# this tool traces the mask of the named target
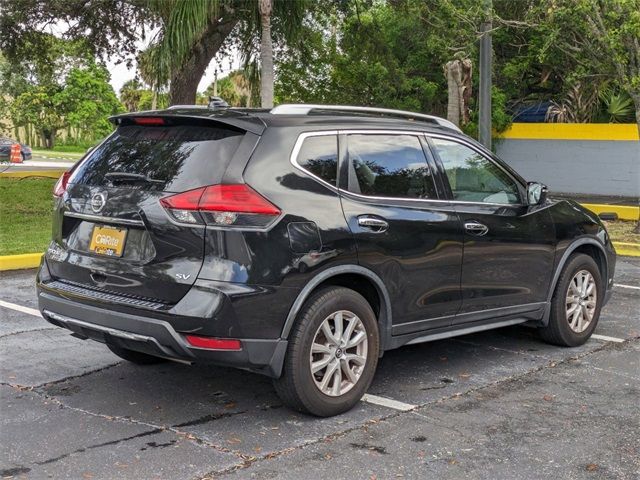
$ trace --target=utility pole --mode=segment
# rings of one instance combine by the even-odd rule
[[[492,61],[492,0],[483,0],[484,19],[481,26],[479,69],[479,140],[486,148],[491,149],[492,133],[491,111]]]
[[[214,83],[213,96],[218,96],[217,81],[218,73],[217,66],[216,69],[214,71]]]

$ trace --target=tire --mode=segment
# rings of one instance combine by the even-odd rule
[[[290,334],[282,376],[274,381],[275,390],[285,405],[299,411],[321,417],[333,416],[350,410],[362,397],[369,387],[376,369],[379,355],[379,335],[376,317],[369,303],[358,292],[342,287],[329,287],[314,293],[305,303]],[[359,341],[358,346],[336,345],[334,336],[326,336],[322,324],[329,325],[329,332],[334,335],[339,321],[342,325],[343,341],[349,337],[350,344]],[[317,366],[327,361],[332,363],[312,374],[312,361]],[[315,340],[316,349],[323,348],[312,355],[311,348]],[[329,381],[322,391],[322,384],[326,377]],[[348,330],[353,332],[350,336]]]
[[[542,339],[549,343],[562,346],[575,347],[584,344],[591,336],[597,325],[604,296],[604,290],[601,275],[598,267],[593,258],[585,254],[574,254],[567,261],[558,280],[551,303],[551,311],[548,325],[539,329],[539,333]],[[576,296],[576,290],[579,280],[575,280],[578,273],[585,278],[583,272],[587,272],[593,280],[593,287],[591,291],[595,291],[595,300],[590,296],[585,298],[580,294]],[[584,302],[585,307],[588,311],[592,311],[592,318],[585,324],[575,319],[575,315],[579,316],[580,312],[569,313],[568,309],[576,305],[579,310],[583,308],[580,302]],[[582,318],[588,319],[588,315],[582,310]],[[574,297],[574,303],[568,303],[570,297]],[[578,325],[578,328],[572,328],[572,325]],[[588,304],[594,304],[590,309]],[[583,283],[587,283],[586,279]]]
[[[122,359],[138,365],[150,365],[160,363],[167,361],[167,360],[162,358],[131,350],[119,347],[109,344],[106,345],[114,354]]]

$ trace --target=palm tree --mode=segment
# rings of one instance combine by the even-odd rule
[[[272,47],[271,26],[272,0],[258,0],[260,17],[261,31],[260,57],[261,71],[260,81],[261,105],[264,108],[273,108],[274,84],[273,49]]]
[[[243,51],[254,53],[257,46],[256,35],[260,32],[263,18],[261,14],[262,0],[147,0],[160,20],[162,27],[147,49],[139,56],[139,65],[142,78],[156,90],[169,84],[170,104],[189,104],[194,102],[198,85],[207,67],[215,55],[219,53],[224,44],[230,40],[231,33],[235,31],[233,40],[241,44]],[[275,37],[282,41],[292,38],[300,27],[309,0],[274,0],[270,2],[271,10],[268,26],[263,35],[274,33]],[[272,17],[279,20],[274,31],[270,31]]]
[[[140,100],[142,96],[143,90],[142,84],[135,78],[124,83],[119,92],[120,94],[120,101],[125,107],[128,112],[137,111]]]

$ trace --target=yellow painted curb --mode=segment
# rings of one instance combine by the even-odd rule
[[[19,170],[15,171],[11,171],[0,173],[0,178],[15,178],[38,177],[43,177],[57,179],[68,169],[57,169],[55,170],[37,170],[25,171]]]
[[[639,137],[637,124],[580,124],[558,123],[513,123],[507,130],[499,135],[500,138],[511,139],[552,140],[589,140],[612,141],[638,141]]]
[[[610,213],[616,213],[619,220],[626,220],[635,221],[640,218],[640,207],[634,206],[599,204],[591,204],[583,203],[582,206],[597,214],[605,212]]]
[[[640,244],[638,243],[616,242],[612,242],[616,251],[617,255],[627,256],[640,257]]]
[[[0,271],[16,270],[23,269],[35,268],[39,266],[43,253],[32,253],[30,254],[24,254],[14,255],[0,256]]]

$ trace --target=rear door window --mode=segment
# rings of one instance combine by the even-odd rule
[[[121,186],[127,186],[173,192],[180,192],[208,185],[219,183],[230,161],[242,140],[244,132],[215,126],[186,125],[146,126],[131,125],[119,127],[114,134],[92,152],[82,163],[74,173],[71,182],[93,186],[102,186],[117,183]],[[133,180],[133,176],[128,177],[124,174],[140,175],[140,181]]]
[[[348,152],[350,173],[349,186],[350,191],[368,196],[400,198],[427,199],[433,199],[437,198],[434,182],[424,153],[419,139],[416,135],[396,134],[349,134],[348,139]]]

